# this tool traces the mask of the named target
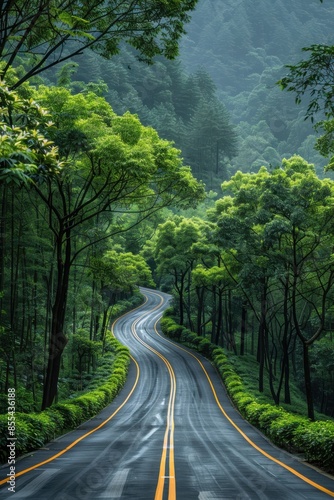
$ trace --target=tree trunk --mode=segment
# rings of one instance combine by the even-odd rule
[[[247,302],[243,300],[242,302],[241,319],[241,328],[240,347],[240,355],[243,356],[245,352],[245,336],[246,332],[247,312],[247,307],[246,309]]]
[[[309,347],[307,343],[303,341],[303,360],[304,372],[305,384],[305,388],[307,403],[308,412],[308,416],[313,422],[315,418],[314,411],[313,397],[311,379],[310,365],[309,354]]]
[[[61,357],[68,340],[65,335],[64,330],[70,270],[71,264],[71,250],[70,227],[64,231],[60,230],[57,239],[57,279],[55,299],[52,309],[52,314],[51,329],[49,341],[49,345],[48,362],[46,372],[46,376],[43,391],[43,395],[42,410],[52,405],[56,395],[61,364]],[[65,248],[65,254],[63,257],[63,240]]]
[[[263,284],[263,287],[261,295],[261,314],[259,327],[258,340],[258,345],[257,360],[259,363],[259,392],[264,392],[264,375],[265,353],[265,340],[267,332],[266,321],[267,296],[266,284]]]
[[[202,319],[204,316],[204,295],[205,291],[204,287],[196,287],[196,291],[198,299],[197,318],[197,333],[198,335],[202,335]]]
[[[2,315],[3,307],[3,294],[5,283],[5,279],[4,275],[5,269],[5,256],[6,234],[6,223],[7,201],[7,186],[3,183],[0,187],[2,195],[1,209],[0,222],[0,315]]]
[[[288,349],[288,344],[284,338],[282,343],[283,349],[283,364],[282,362],[284,369],[284,402],[287,404],[291,404],[290,383],[289,384],[290,376],[289,356]]]
[[[211,334],[211,342],[213,343],[217,343],[216,340],[217,328],[216,319],[217,315],[216,298],[216,287],[212,285],[212,308],[211,321],[212,325]]]
[[[215,343],[224,347],[224,343],[223,326],[223,292],[218,286],[218,311],[217,326],[216,339]]]
[[[288,311],[289,307],[289,277],[287,277],[284,284],[284,305],[283,309],[284,313],[284,329],[282,343],[283,356],[282,363],[282,370],[284,370],[284,402],[287,404],[291,404],[290,384],[289,383],[290,377],[290,373],[289,346],[291,339],[291,316]]]

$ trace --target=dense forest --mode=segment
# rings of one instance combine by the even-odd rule
[[[314,419],[318,412],[334,417],[334,353],[333,332],[334,264],[332,251],[334,234],[334,187],[330,171],[323,171],[333,153],[333,125],[328,105],[307,119],[308,101],[285,91],[287,68],[302,59],[302,46],[331,43],[334,9],[329,2],[277,0],[273,2],[238,0],[201,0],[197,2],[178,2],[178,10],[148,5],[145,19],[120,16],[112,33],[106,31],[90,52],[92,33],[104,29],[99,20],[112,15],[95,2],[89,14],[80,3],[67,1],[68,10],[42,13],[38,23],[27,24],[25,9],[1,14],[17,19],[2,39],[0,99],[1,108],[0,165],[1,216],[0,239],[0,366],[1,410],[5,413],[8,387],[16,387],[19,412],[38,411],[88,388],[110,345],[110,319],[139,302],[138,285],[156,287],[173,294],[173,314],[180,324],[223,347],[229,355],[255,360],[258,393],[266,392],[273,404],[284,404]],[[306,404],[297,408],[291,387]],[[14,26],[24,38],[14,37]],[[175,58],[179,41],[181,56]],[[188,13],[194,9],[189,25]]]
[[[326,160],[313,148],[317,136],[310,120],[305,120],[305,105],[295,106],[295,96],[282,92],[276,82],[287,72],[283,65],[296,63],[302,56],[301,49],[312,44],[329,43],[331,39],[333,7],[327,2],[321,5],[315,0],[293,3],[282,1],[272,2],[269,6],[262,0],[253,5],[246,1],[201,0],[192,15],[180,45],[180,58],[172,62],[159,57],[154,65],[146,66],[136,60],[134,51],[125,46],[121,53],[108,61],[89,53],[73,59],[58,77],[60,82],[73,80],[71,84],[78,92],[83,82],[105,82],[104,95],[115,111],[121,114],[128,110],[139,115],[142,123],[154,127],[162,137],[172,140],[181,151],[186,163],[190,164],[195,175],[206,182],[208,189],[220,190],[220,184],[238,170],[246,172],[257,171],[260,166],[277,166],[283,159],[298,154],[315,165],[318,175],[322,176]],[[50,82],[57,83],[57,75],[49,73]]]

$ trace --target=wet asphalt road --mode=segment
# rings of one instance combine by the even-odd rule
[[[131,499],[136,500],[270,500],[318,500],[334,497],[334,478],[323,474],[305,464],[300,460],[274,447],[255,429],[244,421],[234,409],[214,368],[201,356],[171,342],[160,335],[157,322],[168,301],[168,295],[143,289],[147,299],[144,305],[121,318],[114,326],[115,336],[130,348],[133,359],[125,387],[113,402],[97,416],[74,431],[50,443],[43,448],[17,461],[16,472],[27,471],[15,478],[15,493],[8,491],[8,483],[1,486],[0,499],[73,500]],[[66,448],[90,431],[94,431],[65,452]],[[8,471],[4,466],[0,471],[1,479],[5,478]],[[99,430],[93,430],[109,418]],[[55,459],[43,463],[56,455]]]

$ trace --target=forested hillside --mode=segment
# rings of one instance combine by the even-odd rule
[[[208,187],[220,191],[220,182],[230,177],[236,170],[255,171],[261,166],[276,166],[285,158],[297,153],[316,166],[317,172],[322,175],[326,161],[314,148],[316,134],[310,121],[304,119],[306,104],[296,107],[293,95],[282,92],[276,82],[286,73],[284,65],[294,63],[302,57],[301,48],[312,44],[329,42],[332,32],[333,6],[328,2],[321,4],[316,0],[293,2],[282,0],[269,3],[259,0],[255,4],[242,0],[236,2],[221,0],[200,0],[187,27],[180,48],[180,59],[172,61],[157,57],[154,66],[147,66],[136,59],[134,50],[124,46],[120,54],[107,61],[89,51],[66,64],[58,78],[62,84],[71,84],[79,92],[82,82],[99,84],[99,89],[118,114],[128,110],[139,115],[142,122],[157,129],[161,136],[174,141],[197,177],[205,181]],[[47,75],[54,84],[58,80],[53,71]]]
[[[246,0],[201,0],[198,5],[187,28],[187,35],[183,38],[181,46],[181,58],[184,68],[189,72],[194,72],[201,68],[207,71],[217,87],[217,94],[229,111],[232,122],[236,124],[239,137],[239,155],[231,161],[231,170],[256,171],[261,165],[278,165],[283,158],[297,153],[310,162],[315,163],[318,174],[323,174],[322,167],[327,163],[313,148],[315,140],[315,133],[310,122],[304,120],[305,105],[296,107],[293,96],[282,92],[276,83],[286,71],[282,66],[295,63],[303,57],[301,49],[314,44],[332,44],[332,23],[334,12],[334,6],[328,1],[321,4],[316,0],[279,0],[272,2],[261,0],[250,2]]]

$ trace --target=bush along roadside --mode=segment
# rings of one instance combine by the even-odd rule
[[[188,329],[177,324],[171,316],[172,312],[169,308],[161,320],[161,329],[166,336],[196,350],[211,361],[221,376],[229,396],[243,417],[253,425],[262,431],[274,444],[291,452],[302,454],[307,461],[330,473],[334,474],[334,421],[318,421],[312,422],[306,417],[293,414],[278,406],[258,402],[256,398],[247,392],[240,377],[235,371],[223,349],[212,343],[207,339],[199,336]]]
[[[15,413],[15,449],[16,457],[39,448],[51,440],[75,428],[82,423],[93,417],[110,403],[111,403],[126,381],[130,359],[129,349],[121,344],[116,338],[108,333],[106,347],[106,352],[103,358],[103,362],[94,375],[93,379],[84,393],[60,402],[43,411],[36,413]],[[0,463],[6,463],[8,456],[8,431],[9,423],[7,414],[1,414],[0,419]],[[113,319],[129,311],[143,302],[143,297],[138,295],[134,300],[122,301],[113,312]]]

